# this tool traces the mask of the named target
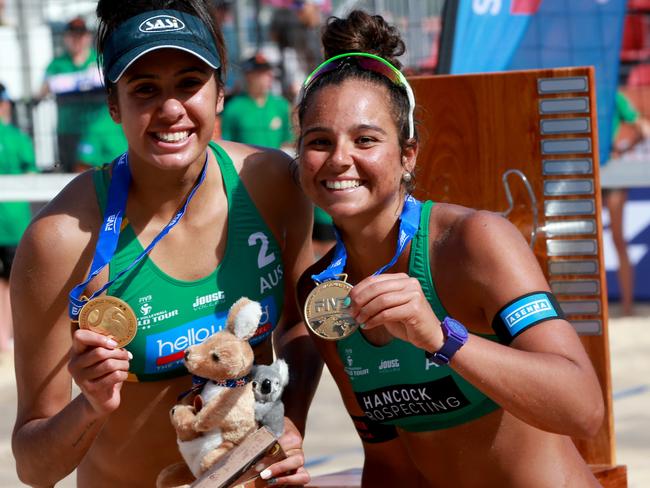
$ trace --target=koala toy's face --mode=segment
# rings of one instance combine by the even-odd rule
[[[253,364],[254,354],[247,340],[240,339],[228,331],[221,331],[208,338],[205,342],[188,348],[185,352],[185,363],[188,370],[194,374],[212,380],[236,379],[248,374]]]
[[[265,366],[256,366],[252,383],[254,394],[256,401],[265,403],[279,400],[285,385],[283,380],[276,372],[273,368]]]

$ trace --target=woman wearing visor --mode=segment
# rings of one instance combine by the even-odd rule
[[[354,10],[346,19],[331,18],[322,36],[326,61],[306,79],[300,103],[299,176],[303,189],[315,204],[331,215],[337,230],[337,246],[304,274],[298,287],[306,319],[364,445],[363,486],[550,487],[599,486],[569,436],[588,437],[594,435],[603,420],[603,402],[599,384],[590,362],[572,326],[565,321],[533,254],[516,228],[499,216],[454,205],[417,201],[411,195],[419,143],[413,120],[414,98],[397,59],[406,49],[396,30],[379,17]]]
[[[183,350],[221,328],[230,305],[243,295],[262,303],[263,316],[253,343],[257,363],[269,365],[273,361],[272,334],[278,355],[287,359],[293,377],[284,397],[288,418],[280,442],[289,457],[265,470],[263,477],[285,484],[305,484],[309,478],[303,467],[302,432],[313,390],[303,386],[304,378],[317,370],[293,365],[320,363],[309,360],[311,339],[306,335],[295,300],[295,283],[311,261],[311,207],[292,178],[289,159],[282,153],[228,142],[210,143],[216,116],[223,106],[224,43],[203,1],[100,0],[96,9],[99,20],[98,48],[102,58],[110,114],[121,125],[128,141],[128,151],[104,168],[79,175],[41,212],[28,229],[18,251],[12,281],[15,329],[18,408],[12,446],[20,479],[31,486],[52,486],[77,468],[77,486],[98,487],[154,486],[161,469],[182,461],[168,413],[191,382],[182,362]],[[72,398],[72,381],[81,391]]]

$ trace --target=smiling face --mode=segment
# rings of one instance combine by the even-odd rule
[[[313,202],[330,214],[338,224],[346,218],[367,214],[373,216],[382,211],[394,213],[400,204],[404,194],[401,178],[405,171],[412,171],[417,150],[416,146],[402,150],[399,145],[398,132],[387,89],[374,83],[353,79],[349,79],[341,84],[325,86],[313,95],[303,117],[299,153],[301,186]]]
[[[118,81],[115,96],[109,97],[109,107],[114,120],[121,124],[129,144],[129,157],[131,162],[137,164],[142,162],[162,168],[182,168],[205,158],[205,150],[213,131],[217,112],[222,102],[222,97],[217,87],[214,70],[193,55],[176,49],[160,49],[146,55],[135,62]]]

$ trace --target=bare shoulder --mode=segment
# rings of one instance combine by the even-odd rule
[[[219,141],[220,146],[229,154],[240,177],[261,214],[268,223],[275,228],[276,235],[282,234],[284,225],[290,221],[297,222],[304,220],[311,212],[311,205],[303,193],[298,184],[295,164],[291,156],[280,150],[260,147],[225,141]],[[289,212],[294,218],[286,218]]]
[[[75,274],[81,274],[86,271],[77,269],[78,262],[100,225],[100,213],[92,181],[92,175],[90,171],[80,175],[73,180],[35,216],[22,238],[16,257],[16,271],[36,269],[38,273],[47,273],[51,280],[55,274],[69,278]]]
[[[266,176],[275,176],[281,178],[286,178],[287,173],[286,171],[291,164],[293,160],[291,156],[282,150],[228,141],[219,141],[218,143],[228,154],[231,158],[239,174],[247,177],[247,172],[253,171],[260,172]]]
[[[288,154],[281,150],[224,141],[219,141],[220,146],[229,154],[240,177],[251,193],[272,194],[275,201],[290,198],[300,192],[297,183],[296,166],[292,157]],[[289,192],[288,196],[279,192]]]
[[[511,253],[522,254],[529,259],[532,255],[520,231],[510,222],[500,214],[484,210],[476,210],[456,205],[446,204],[438,204],[432,210],[430,221],[430,232],[433,237],[432,245],[437,247],[440,252],[452,251],[459,256],[476,264],[485,260],[489,261],[507,254],[509,259],[513,257]]]
[[[497,307],[513,298],[532,291],[547,290],[548,285],[535,256],[521,232],[509,221],[497,213],[481,210],[475,210],[457,206],[441,204],[439,208],[432,210],[430,225],[431,238],[430,249],[432,274],[442,302],[449,311],[470,323],[480,324],[482,315],[492,316]]]

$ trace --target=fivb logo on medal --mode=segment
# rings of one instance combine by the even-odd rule
[[[179,19],[170,15],[157,15],[142,22],[139,27],[139,30],[144,33],[151,33],[166,32],[182,30],[185,28],[185,24]]]

